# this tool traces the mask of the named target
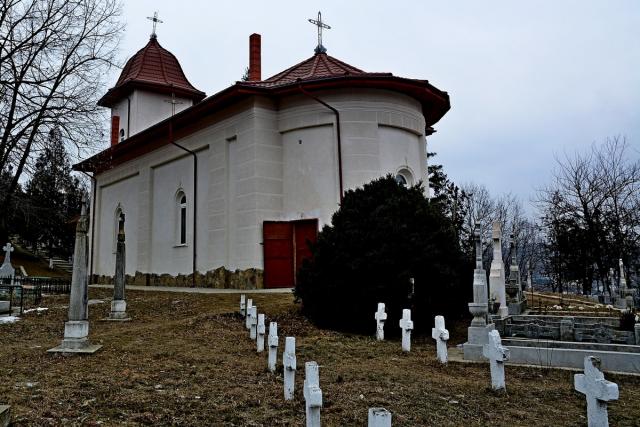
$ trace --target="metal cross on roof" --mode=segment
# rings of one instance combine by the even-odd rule
[[[159,12],[155,11],[153,17],[147,17],[147,19],[152,21],[153,23],[153,28],[151,36],[152,38],[156,38],[156,29],[157,23],[163,23],[163,21],[158,18],[158,13]]]
[[[315,54],[322,53],[326,53],[326,48],[322,44],[322,29],[331,29],[331,27],[322,22],[321,13],[319,10],[317,20],[312,19],[308,19],[309,22],[317,26],[318,30],[318,44],[315,50]]]
[[[184,104],[184,102],[176,100],[175,93],[173,93],[171,94],[172,98],[169,100],[164,100],[164,102],[169,103],[171,104],[172,108],[172,116],[175,115],[176,105],[180,104]]]

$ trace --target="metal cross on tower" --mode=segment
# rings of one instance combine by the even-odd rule
[[[315,54],[322,53],[326,53],[326,48],[322,44],[322,29],[331,29],[331,27],[322,22],[321,13],[319,10],[317,20],[312,19],[308,19],[309,22],[317,26],[318,30],[318,44],[315,50]]]
[[[163,21],[158,18],[158,13],[159,12],[155,11],[153,17],[147,17],[147,19],[152,21],[153,23],[153,28],[151,36],[152,38],[156,38],[156,29],[157,23],[163,23]]]

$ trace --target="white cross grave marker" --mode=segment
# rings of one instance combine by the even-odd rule
[[[411,309],[403,309],[403,316],[399,323],[400,327],[402,330],[402,350],[409,353],[411,345],[411,332],[413,329],[413,322],[411,319]]]
[[[378,303],[378,309],[374,316],[376,320],[377,325],[376,332],[376,338],[379,342],[384,340],[384,324],[387,318],[387,315],[385,311],[385,303]]]
[[[275,372],[276,368],[277,356],[277,352],[279,341],[277,330],[277,322],[270,322],[269,328],[268,341],[269,348],[268,359],[268,368],[271,373]]]
[[[256,340],[257,338],[257,306],[250,307],[248,318],[249,316],[250,334],[250,339],[252,340]]]
[[[14,247],[12,246],[10,242],[8,242],[2,249],[4,252],[5,250],[5,257],[3,263],[4,264],[11,264],[10,259],[11,252],[15,251],[14,250]]]
[[[441,363],[446,364],[448,360],[447,342],[449,338],[449,331],[445,327],[445,320],[443,316],[435,316],[435,326],[432,330],[432,338],[436,340],[437,350],[437,358]]]
[[[587,409],[588,427],[606,427],[609,425],[608,421],[607,402],[619,399],[619,394],[618,385],[604,379],[604,375],[600,369],[600,359],[593,356],[588,356],[584,358],[584,374],[574,374],[574,386],[575,390],[585,395],[587,402]]]
[[[506,388],[505,385],[504,362],[509,359],[510,352],[509,349],[501,345],[501,339],[498,331],[493,330],[488,333],[488,344],[483,344],[483,356],[490,360],[490,367],[492,387],[493,390],[501,390]]]
[[[306,427],[320,427],[320,411],[322,407],[322,392],[319,386],[319,365],[314,361],[306,362],[305,367],[304,394],[306,410]]]
[[[368,427],[391,427],[392,418],[392,414],[384,408],[378,407],[376,408],[369,408],[368,413]]]
[[[261,313],[262,314],[258,314],[257,325],[257,352],[259,353],[264,351],[265,331],[266,333],[265,324],[265,315]]]
[[[240,313],[244,318],[246,315],[246,297],[243,293],[240,298]]]
[[[253,300],[252,299],[248,299],[247,301],[246,308],[245,326],[249,331],[250,327],[250,314],[249,316],[250,310],[253,304]]]
[[[285,400],[292,400],[294,396],[296,363],[295,346],[295,337],[286,337],[285,342],[285,348],[283,357],[284,375],[284,394]]]

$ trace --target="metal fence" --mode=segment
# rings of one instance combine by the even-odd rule
[[[36,306],[41,303],[43,294],[66,294],[70,293],[71,283],[69,279],[59,278],[37,277],[29,277],[18,276],[10,277],[0,278],[0,301],[9,301],[9,311],[11,312],[13,308],[19,306],[21,315],[25,307]]]

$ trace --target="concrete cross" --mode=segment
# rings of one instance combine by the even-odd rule
[[[376,331],[376,337],[378,341],[384,340],[384,324],[387,319],[387,315],[385,311],[385,303],[378,303],[378,309],[374,316],[375,317],[377,326]]]
[[[243,293],[240,298],[240,313],[244,318],[246,315],[246,297]]]
[[[445,320],[443,316],[435,316],[435,326],[432,330],[432,338],[436,340],[437,350],[437,358],[441,363],[446,364],[448,360],[447,343],[449,336],[449,331],[445,327]]]
[[[319,365],[314,361],[306,362],[305,367],[304,394],[306,410],[306,427],[320,427],[320,411],[322,407],[322,392],[319,385]]]
[[[588,427],[606,427],[609,425],[608,421],[607,402],[619,399],[619,392],[617,384],[604,379],[604,375],[600,369],[601,362],[599,358],[592,356],[588,356],[584,358],[584,374],[574,374],[574,386],[575,390],[585,395],[587,402],[587,409]]]
[[[509,359],[510,352],[509,349],[501,345],[501,339],[498,331],[493,330],[489,332],[488,339],[488,344],[483,345],[483,356],[490,360],[490,365],[492,388],[494,390],[503,390],[506,388],[505,383],[504,362]]]
[[[251,308],[253,304],[253,300],[252,299],[248,299],[247,301],[246,308],[245,326],[249,331],[250,327],[250,317],[249,313]]]
[[[413,322],[411,319],[411,309],[403,309],[403,316],[399,323],[400,327],[402,330],[402,350],[409,353],[411,345],[411,332],[413,329]]]
[[[368,413],[368,427],[391,427],[392,419],[392,415],[389,411],[384,408],[379,407],[377,408],[369,408]]]
[[[11,252],[15,251],[14,250],[14,247],[9,242],[2,248],[4,252],[5,250],[5,257],[3,262],[3,266],[5,264],[11,264],[10,258]]]
[[[256,340],[257,338],[257,321],[258,323],[257,314],[257,306],[252,306],[250,309],[249,313],[250,331],[250,339],[252,340]]]
[[[296,363],[295,346],[295,337],[286,337],[285,342],[285,348],[283,356],[284,378],[284,396],[285,400],[292,400],[294,396]]]
[[[264,351],[265,331],[266,333],[265,320],[265,315],[262,313],[258,314],[257,325],[257,352],[259,353]]]
[[[271,373],[275,372],[276,368],[277,356],[277,352],[279,341],[277,330],[277,322],[270,322],[269,328],[268,341],[269,350],[268,357],[268,368]]]

